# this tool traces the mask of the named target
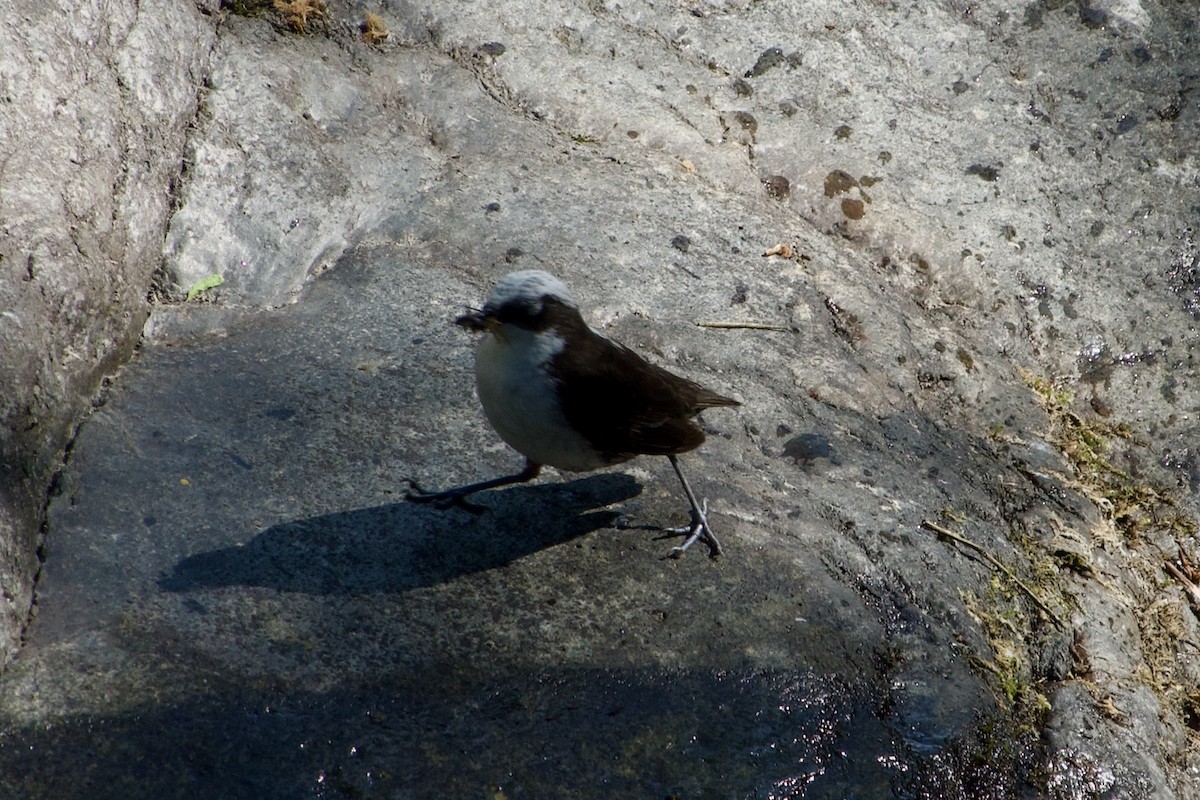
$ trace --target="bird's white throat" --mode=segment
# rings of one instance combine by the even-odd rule
[[[536,332],[512,325],[503,325],[500,330],[483,335],[476,351],[476,378],[479,397],[489,422],[505,442],[534,462],[569,471],[588,471],[605,465],[606,461],[585,439],[569,425],[561,409],[554,380],[549,371],[551,360],[562,351],[567,342],[552,329]]]

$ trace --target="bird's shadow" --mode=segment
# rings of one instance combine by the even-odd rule
[[[458,509],[439,510],[431,507],[404,502],[329,514],[278,524],[264,530],[246,543],[186,556],[158,584],[163,591],[182,592],[214,587],[257,586],[291,592],[327,595],[353,595],[401,591],[448,582],[459,576],[499,567],[535,552],[614,525],[620,513],[604,507],[630,499],[641,492],[641,486],[627,474],[598,474],[570,482],[518,487],[483,493],[474,498],[488,507],[488,511],[477,516]]]

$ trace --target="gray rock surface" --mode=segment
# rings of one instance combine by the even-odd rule
[[[21,654],[0,680],[0,781],[10,796],[264,796],[1199,797],[1197,619],[1162,564],[1196,545],[1196,345],[1198,185],[1195,18],[1187,4],[1116,2],[1079,5],[789,3],[392,5],[379,10],[393,34],[375,47],[357,37],[367,7],[335,4],[300,37],[273,12],[222,21],[164,247],[164,292],[176,300],[212,274],[225,281],[191,302],[155,305],[144,347],[76,438],[50,509],[37,615]],[[501,473],[520,463],[485,427],[470,391],[470,340],[447,322],[511,268],[553,270],[584,299],[590,322],[669,367],[744,401],[740,410],[705,412],[709,443],[683,462],[712,504],[728,556],[666,561],[650,527],[679,522],[685,506],[662,459],[490,493],[482,517],[401,503],[404,475],[436,487]],[[1139,496],[1134,504],[1095,474],[1097,462]],[[979,549],[920,527],[924,518],[960,533]]]
[[[102,378],[129,357],[146,320],[151,277],[160,264],[164,231],[170,213],[186,128],[194,116],[213,32],[195,5],[165,0],[84,4],[8,0],[0,5],[0,193],[0,582],[0,664],[12,654],[29,613],[47,491],[77,422],[87,410]]]

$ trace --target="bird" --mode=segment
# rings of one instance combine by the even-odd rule
[[[624,462],[642,454],[667,456],[681,483],[690,506],[690,525],[663,530],[667,536],[680,535],[684,540],[667,554],[678,559],[698,540],[704,540],[713,558],[724,552],[707,519],[707,500],[699,503],[676,457],[698,447],[707,438],[694,419],[705,408],[740,406],[739,402],[653,364],[631,349],[589,326],[582,316],[578,299],[560,279],[542,270],[521,270],[506,275],[495,285],[481,309],[471,308],[454,323],[481,336],[475,351],[476,390],[486,418],[501,438],[527,460],[521,472],[438,492],[427,492],[409,477],[406,500],[445,509],[455,505],[477,513],[483,509],[466,499],[479,491],[534,480],[546,464],[566,472],[585,472]]]

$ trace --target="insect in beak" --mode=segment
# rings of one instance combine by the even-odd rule
[[[476,309],[468,307],[469,313],[459,316],[455,321],[456,324],[468,330],[478,332],[486,330],[490,327],[493,318],[482,309]]]

